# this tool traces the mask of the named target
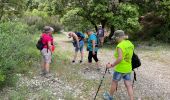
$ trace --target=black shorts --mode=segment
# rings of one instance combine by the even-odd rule
[[[96,51],[94,56],[92,51],[89,51],[88,58],[88,62],[91,63],[92,62],[92,58],[96,61],[94,62],[98,62],[97,53]]]

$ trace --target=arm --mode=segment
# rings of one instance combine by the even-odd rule
[[[76,41],[78,48],[80,47],[79,44],[79,40],[76,34],[74,34],[74,37]]]
[[[52,48],[51,41],[48,41],[48,48],[52,53]]]
[[[118,58],[116,60],[113,64],[107,64],[107,68],[110,68],[115,66],[121,62],[123,58],[123,53],[121,49],[119,47],[117,50],[118,54]]]

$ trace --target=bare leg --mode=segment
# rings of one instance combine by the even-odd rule
[[[101,40],[101,46],[103,46],[104,41],[104,37],[102,37]]]
[[[74,59],[73,60],[75,61],[77,57],[78,52],[75,51]]]
[[[82,50],[81,53],[81,61],[83,61],[84,52]]]
[[[110,96],[113,96],[114,92],[115,92],[118,85],[118,82],[113,80],[111,85],[110,92]]]
[[[41,61],[41,71],[44,72],[45,68],[45,63],[43,59]]]
[[[49,69],[50,65],[49,63],[45,63],[44,66],[45,72],[48,73],[49,73]]]
[[[134,100],[133,94],[133,90],[131,81],[129,81],[125,80],[124,83],[127,89],[129,97],[130,97],[130,100]]]

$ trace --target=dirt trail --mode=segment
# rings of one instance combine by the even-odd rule
[[[83,64],[78,64],[78,60],[75,64],[71,64],[72,56],[73,58],[74,49],[72,45],[71,40],[65,35],[56,35],[54,38],[57,45],[56,49],[60,49],[63,52],[69,52],[73,53],[68,57],[68,60],[70,60],[70,65],[66,68],[73,67],[69,71],[75,75],[79,76],[77,81],[75,82],[76,79],[72,78],[73,83],[69,82],[63,78],[59,77],[58,72],[52,74],[54,75],[50,78],[44,78],[37,74],[33,77],[31,79],[23,75],[19,75],[20,77],[20,81],[19,81],[16,89],[15,90],[11,89],[6,89],[0,94],[2,95],[0,96],[5,95],[4,100],[9,100],[9,97],[12,91],[18,91],[22,88],[27,89],[25,90],[26,94],[25,98],[23,99],[30,100],[44,100],[44,98],[46,98],[45,100],[91,100],[94,96],[99,83],[105,69],[105,64],[109,62],[113,62],[115,60],[113,57],[113,50],[105,48],[100,49],[99,52],[98,56],[100,61],[101,72],[97,72],[95,69],[88,72],[84,73],[84,67],[88,67],[87,61],[87,57],[88,53],[86,52],[86,48],[84,48],[85,53],[84,54],[85,56]],[[142,65],[137,71],[136,69],[137,75],[137,82],[135,82],[134,89],[135,100],[170,100],[170,64],[169,60],[170,58],[170,54],[169,50],[162,48],[162,50],[147,49],[144,47],[140,47],[142,48],[137,48],[137,53],[141,59]],[[119,82],[118,90],[115,94],[116,100],[127,100],[128,97],[126,91],[126,90],[122,80],[121,82]],[[106,80],[105,84],[103,84],[100,92],[99,92],[97,100],[102,100],[101,96],[103,92],[109,88],[110,86],[110,82],[112,75],[110,74],[106,74]],[[91,85],[90,89],[87,89],[89,81],[91,81]],[[19,93],[18,96],[20,96],[25,95],[23,89],[20,95]],[[89,92],[85,94],[84,90],[85,91]],[[113,68],[109,70],[112,72]],[[146,47],[149,48],[153,48],[151,47]],[[78,59],[80,59],[79,56]],[[79,66],[81,67],[76,67]]]
[[[153,49],[149,50],[145,50],[145,47],[144,47],[136,49],[138,50],[137,52],[140,58],[141,58],[142,65],[137,71],[136,69],[137,75],[137,82],[135,82],[134,88],[135,94],[135,98],[141,100],[139,99],[146,100],[170,100],[170,62],[166,59],[170,59],[170,54],[169,50],[164,49],[158,51]],[[107,62],[112,62],[114,61],[113,54],[114,51],[113,50],[101,49],[100,48],[98,56],[100,60],[102,70],[104,70],[104,67]],[[122,81],[121,81],[118,88],[120,88],[119,89],[116,94],[117,95],[116,97],[120,100],[127,100],[127,93],[125,92],[126,90]],[[93,72],[92,73],[88,73],[86,77],[92,76],[95,78],[99,78],[101,77],[100,73],[99,75]],[[68,42],[56,41],[62,43],[65,45],[66,45],[66,50],[70,48],[67,48],[69,44]],[[85,55],[87,55],[87,52],[85,52]],[[147,48],[151,48],[153,47],[149,47]]]

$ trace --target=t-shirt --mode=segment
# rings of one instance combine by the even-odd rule
[[[95,33],[93,33],[89,36],[88,40],[88,44],[87,47],[89,51],[93,51],[92,39],[93,40],[95,41],[95,45],[97,44],[97,38]],[[95,50],[96,51],[98,51],[98,47],[95,46]]]
[[[42,43],[46,45],[42,48],[47,48],[48,41],[49,43],[50,41],[52,46],[53,44],[53,37],[49,34],[44,33],[40,36],[44,39],[42,39]]]
[[[99,28],[97,34],[98,37],[104,37],[104,29],[103,28]]]
[[[134,47],[134,45],[128,40],[124,40],[122,41],[117,45],[114,55],[116,59],[118,58],[118,54],[117,49],[120,48],[121,49],[123,54],[123,58],[121,62],[115,66],[114,70],[121,73],[130,73],[132,70],[131,60],[132,58]]]

